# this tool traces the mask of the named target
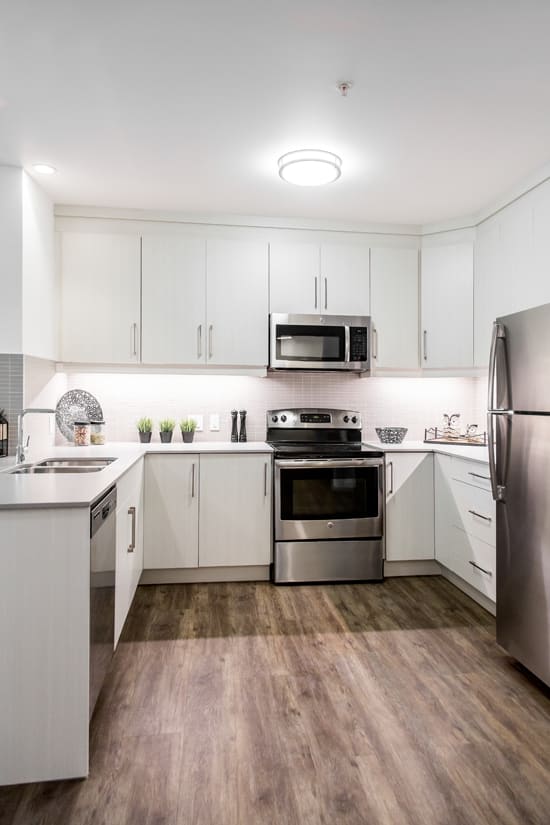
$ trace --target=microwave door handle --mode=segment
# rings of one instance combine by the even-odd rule
[[[344,328],[345,332],[345,350],[344,359],[346,363],[349,363],[351,358],[350,351],[350,328],[347,324]]]

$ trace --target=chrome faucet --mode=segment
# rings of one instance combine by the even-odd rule
[[[16,463],[20,463],[24,462],[29,439],[27,439],[27,443],[23,445],[23,420],[26,415],[31,413],[42,414],[55,414],[55,410],[47,408],[25,408],[18,416],[17,422],[18,430],[18,437],[16,451]]]

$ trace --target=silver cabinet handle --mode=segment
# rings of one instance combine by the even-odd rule
[[[373,358],[376,359],[378,358],[378,332],[376,328],[374,328],[373,331]]]
[[[328,307],[328,279],[326,276],[324,279],[324,305],[325,311]]]
[[[266,461],[264,464],[264,497],[267,497],[268,487],[267,479],[268,473],[268,464]]]
[[[197,357],[200,359],[202,356],[202,324],[199,324],[197,330]]]
[[[387,465],[387,469],[388,471],[391,467],[391,472],[390,476],[391,480],[391,485],[389,490],[387,490],[387,496],[393,494],[394,481],[393,470],[393,461],[389,461]]]
[[[191,495],[193,499],[195,496],[195,464],[193,461],[192,467],[192,471],[191,490]]]
[[[492,518],[481,514],[474,510],[470,509],[467,511],[474,516],[478,518],[482,519],[488,522],[492,522]]]
[[[423,357],[426,362],[427,360],[427,330],[423,330]]]
[[[208,334],[208,355],[211,360],[212,357],[212,353],[213,355],[212,348],[213,328],[213,324],[209,325]]]
[[[136,543],[136,507],[132,506],[128,508],[128,515],[130,515],[132,519],[132,524],[131,543],[126,551],[129,553],[133,553],[135,549]]]
[[[468,475],[472,476],[472,477],[481,479],[489,481],[491,480],[490,476],[487,476],[479,474],[472,472],[468,472]]]
[[[493,576],[492,571],[487,570],[483,568],[477,564],[473,561],[470,560],[469,563],[476,569],[491,577]]]
[[[137,323],[134,322],[131,326],[131,356],[137,356]]]
[[[316,276],[314,279],[314,306],[317,310],[318,304],[318,280]]]

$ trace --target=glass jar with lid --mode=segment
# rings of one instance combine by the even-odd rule
[[[73,425],[74,443],[75,446],[86,447],[90,445],[90,436],[91,426],[89,421],[75,421]]]
[[[90,435],[90,441],[91,445],[101,446],[105,444],[105,420],[96,420],[90,422],[90,426],[91,430]]]

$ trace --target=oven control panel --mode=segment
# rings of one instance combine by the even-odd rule
[[[361,429],[362,424],[360,412],[355,411],[331,409],[322,409],[303,408],[299,409],[287,409],[271,410],[267,412],[267,429],[297,428],[308,429],[320,428],[327,429]]]

